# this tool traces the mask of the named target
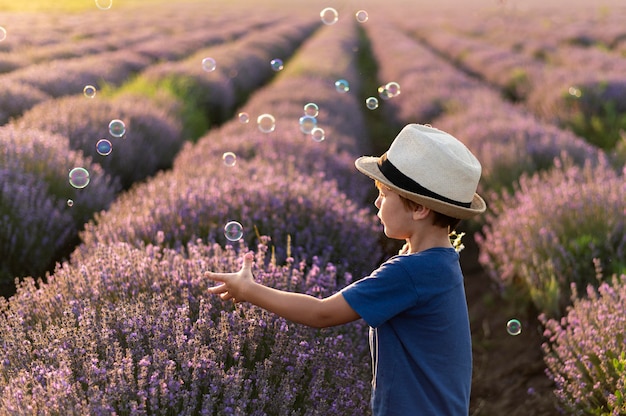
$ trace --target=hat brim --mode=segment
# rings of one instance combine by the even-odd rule
[[[482,197],[475,192],[469,208],[467,208],[415,193],[407,191],[395,185],[386,178],[380,170],[378,165],[379,157],[367,156],[359,157],[355,162],[355,166],[360,172],[373,179],[379,181],[404,197],[427,207],[435,211],[448,216],[459,219],[469,219],[486,211],[486,204]]]

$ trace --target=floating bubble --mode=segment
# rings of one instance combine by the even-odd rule
[[[378,99],[375,97],[371,96],[366,99],[366,105],[368,109],[373,110],[377,109],[379,105]]]
[[[215,70],[216,68],[216,63],[215,59],[210,57],[207,57],[202,60],[202,66],[203,70],[207,72],[211,72]]]
[[[356,19],[359,23],[364,23],[368,21],[369,17],[367,11],[363,10],[358,10],[355,15]]]
[[[1,26],[0,27],[0,42],[5,40],[7,36],[7,32],[5,28]]]
[[[393,81],[388,83],[385,86],[386,89],[392,97],[394,97],[400,95],[401,91],[400,86],[397,82]]]
[[[116,119],[112,119],[114,120],[111,120],[108,127],[109,127],[109,133],[114,137],[120,138],[121,137],[126,133],[126,128],[125,124],[122,120]]]
[[[271,68],[275,71],[277,72],[282,70],[284,66],[283,65],[283,61],[280,59],[272,59],[270,62]]]
[[[89,173],[85,168],[79,167],[74,167],[69,173],[69,184],[75,188],[80,189],[84,188],[88,185],[90,181],[90,177]]]
[[[72,199],[68,199],[67,201],[67,205],[68,207],[72,207],[74,205],[74,201]]]
[[[316,127],[312,129],[311,134],[312,139],[316,142],[322,142],[325,138],[325,132],[322,128],[318,127]]]
[[[275,129],[275,123],[276,121],[273,115],[265,113],[266,114],[261,114],[257,119],[257,124],[260,131],[264,133],[269,133],[274,131]]]
[[[308,134],[310,134],[312,131],[317,125],[317,119],[314,117],[305,115],[305,116],[300,117],[299,121],[300,129],[303,133]]]
[[[507,332],[511,335],[515,336],[520,334],[522,331],[522,326],[519,320],[515,319],[512,319],[507,322]]]
[[[99,140],[96,144],[96,149],[99,155],[105,156],[109,155],[112,151],[112,145],[110,141],[104,138]]]
[[[387,100],[391,98],[392,98],[392,96],[390,92],[387,88],[386,85],[385,85],[378,87],[378,89],[379,97],[383,99],[383,100]]]
[[[112,6],[112,0],[95,0],[96,5],[98,9],[103,10],[109,10]]]
[[[319,113],[319,108],[317,104],[310,102],[312,103],[307,103],[304,107],[304,111],[305,115],[313,117],[317,117]]]
[[[225,165],[230,167],[235,166],[237,158],[234,152],[224,152],[222,158]]]
[[[236,241],[240,240],[243,236],[243,227],[239,222],[235,221],[230,221],[225,225],[224,230],[224,234],[226,238],[230,241]]]
[[[92,85],[86,85],[83,90],[83,94],[88,98],[94,98],[96,95],[96,88]]]
[[[331,25],[336,23],[338,20],[339,16],[337,10],[331,7],[328,7],[323,9],[320,13],[320,17],[323,23],[327,25]]]
[[[337,91],[341,93],[345,93],[349,91],[350,88],[349,85],[348,81],[344,79],[340,79],[335,82],[335,87]]]
[[[240,112],[238,115],[238,119],[240,123],[245,124],[249,123],[250,117],[248,113],[246,112]]]

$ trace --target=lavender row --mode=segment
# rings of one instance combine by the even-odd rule
[[[372,50],[379,63],[379,76],[383,82],[393,80],[400,83],[402,94],[384,102],[381,109],[395,115],[403,123],[414,121],[432,124],[454,134],[476,153],[483,166],[483,174],[479,187],[481,192],[499,191],[503,189],[511,189],[512,185],[522,173],[532,173],[551,168],[555,157],[565,154],[581,165],[587,160],[597,158],[598,150],[570,132],[542,122],[519,106],[507,102],[492,88],[468,76],[431,50],[420,44],[416,39],[389,23],[382,22],[377,25],[367,26],[368,35],[372,45]],[[416,54],[420,59],[413,59]]]
[[[223,22],[215,22],[217,27],[224,26],[217,31],[211,26],[198,28],[195,32],[193,26],[188,28],[191,32],[170,33],[173,29],[164,32],[158,36],[167,36],[166,39],[145,34],[134,44],[117,47],[113,50],[109,47],[100,53],[84,54],[71,58],[44,60],[0,76],[0,81],[7,86],[2,93],[5,99],[0,110],[0,121],[3,125],[11,118],[17,117],[37,103],[53,98],[81,93],[86,85],[92,85],[99,89],[106,86],[118,86],[127,81],[134,75],[163,60],[182,59],[199,50],[204,50],[208,53],[211,47],[224,43],[230,43],[256,30],[272,30],[279,18],[259,15],[253,18],[238,18]],[[111,28],[103,36],[110,41],[126,42],[125,38],[120,36]],[[183,27],[187,23],[182,15],[178,24]],[[200,67],[201,59],[195,64]]]
[[[0,130],[0,188],[1,192],[0,207],[0,251],[4,254],[0,262],[0,282],[6,286],[17,277],[29,275],[40,276],[52,267],[57,259],[69,253],[69,249],[77,243],[78,231],[94,212],[108,208],[120,188],[119,183],[106,174],[99,165],[79,152],[69,150],[67,139],[62,136],[35,129],[18,129],[5,125]],[[68,174],[74,167],[87,169],[89,173],[89,187],[81,189],[72,187],[68,180]]]
[[[621,139],[619,133],[626,125],[624,114],[626,110],[621,99],[626,87],[623,70],[626,61],[619,55],[597,50],[572,47],[553,53],[545,51],[539,58],[522,54],[507,47],[445,31],[419,27],[416,33],[427,43],[468,71],[496,85],[515,100],[523,100],[528,108],[542,119],[568,127],[591,142],[607,150],[612,150]]]
[[[76,262],[58,269],[48,283],[37,288],[33,279],[26,279],[16,296],[1,305],[0,323],[4,346],[0,363],[0,410],[13,414],[37,412],[104,415],[113,412],[132,415],[153,414],[165,411],[177,414],[243,414],[258,415],[281,414],[361,414],[367,407],[369,393],[367,357],[366,345],[358,340],[366,331],[361,322],[322,331],[295,325],[251,305],[225,306],[219,299],[206,297],[207,281],[201,277],[204,270],[233,270],[240,267],[240,252],[231,246],[208,245],[198,242],[188,244],[184,255],[177,251],[151,246],[136,248],[124,243],[98,247],[93,256],[75,258]],[[335,290],[336,272],[332,265],[314,262],[311,267],[289,261],[280,267],[268,259],[270,247],[262,244],[257,249],[254,274],[259,281],[278,288],[321,296]]]
[[[626,269],[626,223],[625,219],[626,183],[623,176],[626,171],[616,172],[604,157],[594,166],[589,162],[583,168],[566,162],[545,173],[521,177],[514,194],[493,195],[490,214],[482,235],[476,236],[480,249],[480,262],[501,287],[507,287],[532,300],[537,309],[551,316],[562,316],[571,299],[570,285],[576,285],[581,294],[588,284],[597,285],[594,263],[599,263],[607,276],[624,273]]]
[[[130,50],[158,59],[179,59],[203,47],[240,37],[247,31],[269,25],[287,15],[254,14],[233,10],[217,13],[197,13],[197,6],[180,4],[176,5],[162,5],[158,8],[142,6],[127,10],[116,8],[106,11],[97,10],[60,16],[52,14],[28,14],[10,13],[0,17],[7,34],[6,38],[0,45],[0,66],[3,72],[51,61],[85,57],[113,51]]]

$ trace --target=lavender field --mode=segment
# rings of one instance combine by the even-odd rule
[[[204,270],[237,271],[243,251],[255,252],[255,278],[273,287],[324,297],[365,276],[402,245],[385,239],[373,205],[375,185],[353,167],[357,156],[381,154],[406,123],[428,124],[454,134],[474,152],[484,167],[479,191],[488,203],[488,214],[460,225],[466,249],[462,253],[475,354],[470,415],[626,415],[626,24],[626,5],[619,0],[553,2],[498,0],[416,2],[407,0],[302,2],[271,0],[253,4],[239,0],[162,2],[99,0],[20,10],[0,3],[0,258],[0,415],[369,415],[371,369],[365,322],[321,330],[302,327],[247,304],[231,305],[208,295]]]

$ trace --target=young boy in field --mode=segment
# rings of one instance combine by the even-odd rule
[[[463,144],[451,135],[429,126],[411,124],[403,128],[386,153],[379,157],[360,157],[355,163],[357,169],[374,180],[379,192],[374,204],[387,237],[406,241],[400,253],[385,262],[368,276],[356,281],[334,295],[321,299],[303,294],[281,291],[256,283],[251,272],[253,253],[245,254],[242,269],[236,273],[206,273],[206,277],[222,283],[208,290],[224,299],[251,303],[292,321],[314,327],[326,327],[343,324],[362,318],[370,327],[370,347],[373,361],[372,410],[374,415],[399,415],[468,416],[472,368],[471,336],[462,273],[457,252],[452,246],[449,236],[461,219],[466,219],[485,211],[485,202],[476,192],[481,170],[479,162]]]

